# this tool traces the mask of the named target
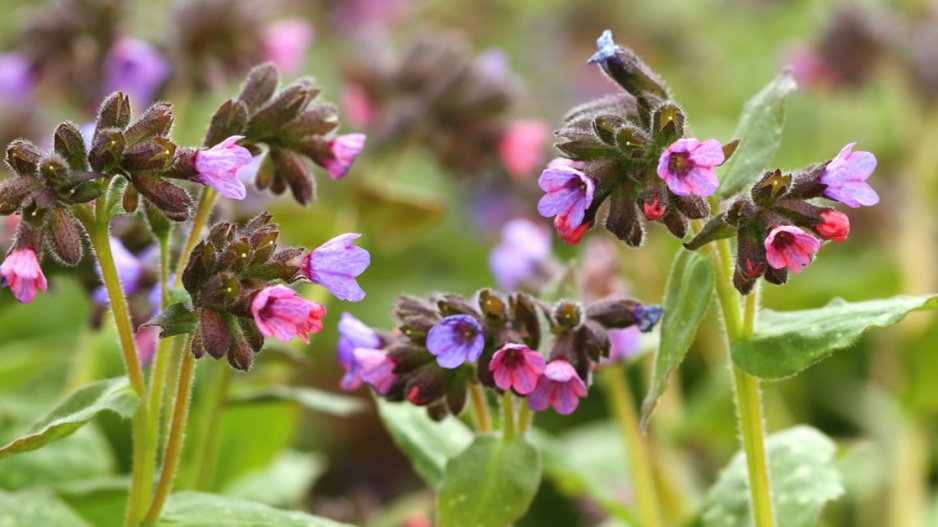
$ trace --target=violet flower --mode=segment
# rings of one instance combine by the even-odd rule
[[[720,143],[714,139],[709,139],[703,142],[693,139],[679,139],[665,150],[660,157],[657,172],[658,176],[665,181],[669,189],[676,195],[682,196],[693,195],[704,197],[712,195],[717,189],[719,182],[712,168],[720,165],[726,160]]]
[[[199,173],[195,178],[202,183],[213,188],[226,197],[239,200],[244,199],[246,192],[246,188],[237,175],[239,169],[252,162],[253,158],[246,148],[234,144],[245,136],[236,135],[228,138],[221,143],[207,150],[197,152],[192,162]]]
[[[355,350],[359,348],[375,349],[380,347],[382,343],[381,337],[376,332],[349,313],[342,313],[338,324],[339,338],[336,351],[338,361],[346,372],[339,386],[344,390],[353,390],[358,388],[362,382],[360,376],[361,365],[355,359]]]
[[[877,161],[873,153],[862,151],[850,152],[856,143],[850,143],[844,147],[834,159],[829,163],[818,181],[828,187],[824,190],[824,196],[832,200],[838,201],[854,208],[874,205],[879,202],[879,196],[866,182],[877,166]]]
[[[301,18],[288,18],[273,22],[266,27],[263,32],[262,43],[268,59],[276,64],[284,74],[291,75],[299,72],[303,65],[305,56],[314,38],[314,31],[308,22]]]
[[[611,345],[608,357],[602,357],[600,361],[600,365],[605,365],[615,363],[626,359],[635,355],[640,348],[641,332],[638,326],[632,326],[624,329],[613,329],[607,330]]]
[[[507,344],[495,353],[489,365],[489,369],[493,372],[494,379],[496,386],[502,390],[507,391],[512,388],[519,394],[526,395],[534,390],[540,375],[544,372],[546,364],[544,359],[540,353],[531,350],[525,346],[517,344]]]
[[[474,362],[478,360],[484,348],[484,335],[482,327],[476,319],[467,315],[453,315],[445,318],[430,329],[426,341],[426,346],[430,353],[437,357],[437,362],[442,368],[451,369],[456,368],[466,362]]]
[[[130,38],[124,38],[119,40],[110,48],[104,61],[105,79],[106,92],[123,91],[128,93],[133,101],[143,106],[147,106],[152,102],[157,91],[169,75],[169,67],[166,61],[154,47],[143,41]]]
[[[30,63],[23,55],[13,52],[0,54],[0,101],[15,104],[20,104],[31,97],[34,83],[34,78]]]
[[[561,415],[568,415],[576,409],[579,403],[579,398],[587,396],[587,390],[585,384],[568,361],[563,359],[556,359],[548,364],[534,389],[527,397],[528,405],[532,411],[542,411],[551,406]]]
[[[38,289],[47,292],[47,281],[39,264],[39,260],[34,249],[28,247],[17,249],[10,252],[0,266],[0,286],[9,286],[15,298],[21,303],[30,303],[35,298]]]
[[[323,164],[333,179],[339,179],[346,175],[355,159],[364,147],[366,136],[360,133],[353,133],[339,136],[332,140],[329,145],[330,150],[334,158],[321,160]]]
[[[773,228],[764,242],[768,264],[775,269],[782,269],[787,267],[797,275],[801,272],[803,266],[810,263],[812,255],[818,251],[820,243],[816,238],[806,233],[798,227],[785,225]]]
[[[316,333],[322,330],[322,320],[326,315],[325,307],[315,302],[302,298],[294,290],[282,285],[267,287],[256,293],[251,302],[250,309],[257,327],[264,337],[274,337],[282,341],[289,341],[295,336],[301,338],[305,343],[309,343],[308,333]]]
[[[587,209],[592,202],[595,185],[592,179],[579,170],[568,166],[562,166],[544,170],[538,181],[539,187],[547,193],[538,203],[538,211],[543,217],[560,216],[567,217],[570,229],[575,229],[581,225]]]
[[[494,248],[489,257],[489,266],[500,288],[507,290],[513,289],[526,279],[532,276],[537,272],[538,266],[550,258],[551,248],[550,232],[543,226],[520,217],[509,222],[502,228],[502,242]]]
[[[129,251],[118,238],[110,237],[109,242],[115,269],[123,291],[126,296],[134,295],[143,289],[142,279],[146,273],[145,258],[139,258]],[[105,285],[100,285],[92,292],[92,299],[98,306],[107,306],[110,300]],[[100,265],[96,264],[96,272],[103,281]],[[156,292],[158,298],[159,292]]]
[[[303,258],[300,264],[302,274],[313,282],[322,286],[339,299],[355,302],[364,299],[365,293],[355,279],[370,265],[370,255],[367,250],[353,245],[355,239],[360,238],[360,234],[349,233],[340,235],[328,241]]]
[[[360,377],[363,382],[371,386],[379,395],[386,395],[396,380],[398,376],[394,371],[396,364],[388,355],[386,351],[377,349],[354,348],[354,360],[360,367]]]

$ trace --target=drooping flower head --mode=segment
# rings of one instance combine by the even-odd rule
[[[551,134],[550,126],[544,121],[539,119],[527,119],[514,122],[507,129],[497,144],[497,149],[499,156],[509,175],[516,179],[520,179],[532,173],[537,167],[542,165],[544,156],[544,146]]]
[[[352,133],[338,136],[330,142],[329,149],[334,157],[330,159],[323,159],[322,162],[332,178],[337,180],[346,175],[355,159],[364,147],[366,136],[360,133]]]
[[[381,395],[386,395],[399,376],[393,372],[397,364],[388,355],[385,350],[361,348],[354,348],[354,361],[360,366],[360,377],[363,382],[374,388],[377,393]]]
[[[865,182],[876,168],[877,161],[873,153],[862,151],[852,152],[852,148],[857,143],[850,143],[844,147],[836,157],[829,163],[820,177],[819,182],[827,186],[823,193],[825,197],[845,204],[853,208],[874,205],[879,202],[879,195]]]
[[[130,38],[125,38],[116,42],[108,52],[104,63],[106,92],[122,91],[128,93],[136,104],[148,105],[153,101],[154,95],[169,75],[169,67],[166,61],[154,47],[143,41]]]
[[[288,18],[273,22],[266,27],[263,32],[262,43],[268,60],[274,62],[285,74],[290,75],[297,73],[302,68],[305,55],[314,39],[314,31],[307,21],[301,18]]]
[[[520,283],[536,274],[538,267],[550,258],[551,246],[551,240],[549,230],[541,225],[522,218],[518,218],[506,223],[502,230],[502,242],[494,248],[489,257],[489,266],[498,284],[502,289],[509,290],[516,288]]]
[[[842,242],[846,240],[850,230],[849,218],[842,213],[832,210],[820,212],[823,223],[816,225],[813,229],[823,238],[837,242]]]
[[[361,300],[365,297],[365,293],[355,279],[370,265],[370,255],[367,250],[353,245],[355,240],[362,235],[349,233],[337,236],[322,245],[303,258],[300,265],[302,274],[312,281],[324,287],[340,300],[345,300],[356,302]]]
[[[453,315],[445,318],[431,328],[427,336],[426,346],[430,353],[436,356],[439,366],[449,369],[456,368],[466,362],[475,362],[483,352],[484,340],[483,328],[475,318],[467,315]]]
[[[542,376],[538,380],[537,385],[527,398],[529,407],[535,411],[542,411],[551,406],[561,415],[567,415],[573,412],[578,406],[579,398],[587,396],[587,390],[584,382],[577,374],[573,366],[565,359],[555,359],[547,365]]]
[[[766,253],[766,258],[770,266],[776,269],[782,269],[786,267],[796,274],[800,273],[803,266],[810,263],[812,255],[818,251],[820,242],[814,237],[795,226],[784,225],[773,228],[764,242]]]
[[[540,375],[545,371],[545,361],[541,354],[531,350],[527,347],[519,344],[507,344],[495,353],[489,365],[489,369],[493,372],[495,384],[502,390],[506,391],[513,388],[518,394],[527,395],[534,390]]]
[[[382,340],[378,333],[348,313],[342,313],[338,324],[339,338],[336,351],[338,362],[342,365],[346,372],[339,386],[344,390],[353,390],[359,387],[362,381],[360,375],[361,365],[355,358],[355,350],[359,348],[376,349],[381,347]]]
[[[193,164],[199,173],[195,178],[200,182],[213,188],[226,197],[240,200],[245,198],[246,188],[237,175],[239,169],[251,163],[253,158],[246,148],[234,144],[245,136],[236,135],[226,139],[221,143],[209,149],[197,152],[193,160]]]
[[[665,181],[668,187],[675,195],[682,196],[694,195],[704,197],[712,195],[717,189],[719,182],[712,168],[723,163],[725,159],[721,144],[713,138],[702,142],[695,139],[679,139],[662,153],[657,169],[658,176]]]
[[[316,333],[322,330],[322,320],[326,315],[325,307],[315,302],[302,298],[294,290],[282,285],[278,285],[262,289],[253,297],[250,307],[256,325],[264,337],[274,337],[282,341],[288,341],[295,337],[300,337],[305,343],[309,343],[308,333]]]
[[[560,216],[566,216],[570,229],[575,229],[582,224],[586,210],[592,202],[595,185],[594,181],[578,169],[566,165],[544,170],[538,181],[539,187],[547,193],[538,203],[538,211],[543,217]]]
[[[10,287],[15,298],[21,303],[30,303],[35,297],[38,289],[47,292],[47,281],[40,267],[38,258],[35,250],[29,247],[13,249],[0,266],[0,286],[6,286]]]

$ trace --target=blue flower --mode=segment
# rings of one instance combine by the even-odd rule
[[[611,30],[605,30],[597,40],[598,51],[588,59],[588,64],[600,64],[610,60],[619,61],[616,57],[617,52],[619,48],[613,40]]]
[[[644,333],[650,332],[654,326],[660,319],[663,313],[663,307],[656,305],[650,305],[642,306],[640,305],[634,309],[632,314],[636,324],[640,331]]]
[[[357,302],[365,298],[365,293],[355,279],[370,265],[370,255],[367,250],[353,245],[355,240],[362,235],[351,233],[337,236],[316,249],[302,259],[301,264],[301,272],[311,281],[324,287],[339,299],[353,302]]]
[[[427,348],[437,359],[438,364],[443,368],[450,369],[456,368],[466,362],[473,362],[479,359],[484,347],[484,340],[483,329],[477,320],[467,315],[454,315],[445,318],[433,327],[428,334],[426,344]]]

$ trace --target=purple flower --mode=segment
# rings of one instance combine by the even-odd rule
[[[353,133],[339,136],[332,140],[329,145],[333,158],[323,160],[323,164],[333,179],[339,179],[346,175],[355,159],[361,151],[364,145],[366,138],[365,134],[357,133]]]
[[[294,290],[282,285],[263,288],[251,300],[250,309],[257,327],[264,337],[274,337],[282,341],[288,341],[295,337],[300,337],[305,343],[309,343],[308,333],[316,333],[322,330],[322,320],[326,315],[325,307],[315,302],[302,298]]]
[[[330,240],[314,250],[301,261],[301,271],[309,280],[324,287],[340,300],[345,300],[356,302],[361,300],[365,297],[365,293],[355,279],[370,265],[370,255],[367,250],[353,245],[355,239],[360,238],[360,234],[349,233],[340,235]]]
[[[575,229],[580,226],[585,215],[585,211],[592,202],[595,185],[592,179],[579,170],[568,166],[561,166],[544,170],[538,181],[539,187],[547,193],[538,203],[538,211],[543,217],[560,216],[567,216],[570,229]]]
[[[531,350],[525,346],[517,344],[507,344],[495,353],[489,365],[489,369],[493,372],[494,380],[497,387],[505,391],[513,388],[518,394],[527,395],[534,390],[539,376],[545,371],[545,361],[541,354]]]
[[[535,411],[542,411],[551,406],[560,414],[567,415],[571,413],[578,407],[579,397],[585,397],[587,393],[586,387],[571,364],[563,359],[556,359],[547,365],[542,376],[538,380],[537,385],[527,398],[529,407]]]
[[[362,382],[360,376],[361,365],[356,361],[354,352],[358,348],[374,349],[380,347],[382,343],[380,336],[372,329],[348,313],[341,313],[338,325],[340,335],[337,346],[337,359],[346,372],[340,384],[342,390],[353,390],[359,387]]]
[[[314,31],[306,20],[299,18],[288,18],[273,22],[264,29],[263,36],[263,44],[267,57],[279,67],[284,74],[290,75],[296,73],[301,69],[305,55],[314,38]]]
[[[134,334],[135,347],[136,347],[138,356],[142,366],[145,367],[152,363],[156,350],[158,342],[158,335],[159,331],[154,327],[147,327],[139,330]]]
[[[632,326],[625,329],[611,329],[607,331],[611,344],[609,356],[601,358],[600,364],[604,365],[614,363],[632,356],[640,349],[641,332],[638,326]]]
[[[19,53],[12,52],[0,54],[0,100],[10,103],[22,103],[31,96],[34,80],[30,63]]]
[[[550,231],[545,227],[525,219],[518,218],[509,222],[502,228],[502,241],[489,255],[489,266],[499,285],[502,289],[509,290],[514,289],[518,284],[535,274],[540,264],[550,258],[551,246],[551,240]]]
[[[876,168],[877,160],[873,154],[866,151],[850,152],[856,143],[850,143],[844,147],[836,157],[829,163],[820,177],[819,182],[828,186],[823,193],[825,197],[845,204],[853,208],[875,205],[879,200],[879,196],[865,181]]]
[[[192,163],[199,172],[196,179],[202,183],[213,188],[226,197],[239,200],[244,199],[246,192],[244,184],[239,180],[237,173],[240,168],[251,163],[253,158],[247,149],[234,144],[245,136],[232,136],[210,149],[197,152]]]
[[[437,357],[437,362],[442,368],[451,369],[456,368],[466,362],[475,362],[481,355],[484,345],[484,336],[482,327],[478,321],[469,315],[452,315],[443,319],[429,331],[426,342],[426,346],[430,353]]]
[[[663,308],[658,305],[639,305],[633,309],[632,315],[639,330],[644,333],[650,332],[654,326],[660,319],[663,313]]]
[[[598,51],[588,59],[588,64],[600,64],[616,58],[618,47],[613,40],[611,30],[605,30],[597,40],[597,45]]]
[[[393,372],[397,365],[388,355],[386,351],[377,349],[355,348],[353,353],[354,355],[354,361],[360,366],[360,377],[363,382],[373,387],[378,394],[382,395],[386,395],[399,376]]]
[[[104,62],[105,76],[105,85],[108,93],[115,91],[123,91],[129,94],[135,103],[145,106],[151,103],[157,90],[166,79],[169,73],[169,68],[165,59],[148,43],[136,39],[124,38],[115,43],[108,52]]]
[[[793,272],[798,274],[802,271],[802,267],[810,263],[812,255],[818,251],[821,242],[796,226],[778,226],[772,229],[764,244],[766,251],[766,258],[770,266],[776,269],[782,269],[787,267]]]
[[[701,142],[695,139],[679,139],[665,150],[661,155],[657,169],[658,176],[665,181],[672,193],[682,196],[693,195],[704,197],[712,195],[717,189],[719,182],[712,168],[725,162],[725,157],[720,143],[716,139],[711,139]]]
[[[47,292],[47,281],[40,266],[36,251],[29,247],[17,249],[10,252],[0,266],[0,286],[9,286],[15,298],[21,303],[30,303],[35,297],[38,289]]]
[[[139,258],[129,251],[118,238],[110,237],[109,243],[116,271],[124,293],[128,296],[138,293],[143,289],[142,280],[146,273],[145,258]],[[109,304],[109,297],[105,286],[101,285],[95,289],[91,296],[96,304],[103,306]],[[96,264],[96,271],[99,277],[102,277],[100,266]]]

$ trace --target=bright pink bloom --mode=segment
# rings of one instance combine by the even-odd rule
[[[357,348],[354,351],[354,360],[360,367],[359,371],[361,380],[374,388],[377,393],[381,395],[386,395],[396,380],[398,376],[394,371],[396,364],[388,355],[386,351],[377,349]]]
[[[22,303],[29,303],[34,299],[38,290],[47,291],[47,281],[40,267],[36,252],[30,247],[12,250],[0,266],[0,285],[10,287],[15,298]]]
[[[290,75],[299,72],[303,65],[305,56],[314,38],[314,32],[309,23],[300,18],[288,18],[273,22],[266,27],[263,32],[262,42],[267,58],[276,64],[285,74]]]
[[[510,125],[497,144],[497,151],[510,176],[516,179],[521,179],[530,174],[538,167],[542,165],[544,157],[544,147],[551,135],[550,127],[545,121],[537,119],[530,119],[516,121]]]
[[[649,221],[657,220],[664,216],[668,209],[660,204],[660,200],[658,195],[655,195],[651,203],[643,203],[643,213]]]
[[[517,344],[507,344],[495,353],[489,365],[489,369],[493,372],[496,386],[506,391],[513,387],[518,394],[527,395],[534,390],[539,376],[545,371],[545,361],[541,354],[531,350],[525,346]]]
[[[355,159],[363,148],[366,138],[365,134],[357,133],[338,136],[330,142],[330,150],[334,158],[330,159],[324,159],[323,164],[327,169],[331,177],[336,180],[341,178],[346,175]]]
[[[348,84],[343,87],[340,96],[344,110],[343,114],[354,127],[359,128],[365,127],[372,123],[376,117],[377,111],[375,107],[364,88],[357,84]]]
[[[575,245],[579,243],[586,231],[590,229],[591,223],[584,223],[580,225],[575,229],[571,229],[568,217],[566,216],[557,216],[554,221],[554,225],[560,238],[569,245]]]
[[[770,266],[776,269],[781,269],[787,267],[794,273],[799,274],[803,266],[810,263],[812,255],[818,251],[820,244],[819,240],[797,227],[786,225],[773,228],[764,242],[766,253],[766,258]]]
[[[251,163],[253,158],[247,149],[234,144],[245,136],[232,136],[210,149],[197,152],[193,160],[193,164],[199,173],[195,178],[202,183],[213,188],[226,197],[240,200],[245,198],[246,188],[237,175],[239,169]]]
[[[679,139],[665,150],[660,157],[657,172],[674,194],[683,196],[694,195],[705,197],[712,195],[717,189],[719,182],[712,168],[720,165],[726,160],[720,143],[716,139],[711,139],[701,142],[695,139]]]
[[[849,219],[846,215],[836,211],[823,211],[820,215],[824,220],[824,222],[814,227],[815,231],[824,238],[838,242],[842,242],[846,240],[850,230]]]
[[[845,204],[853,208],[875,205],[879,200],[877,193],[865,182],[875,169],[877,165],[877,160],[873,154],[865,151],[850,152],[856,143],[850,143],[844,147],[836,157],[829,163],[818,181],[828,187],[824,191],[825,197]]]
[[[580,170],[567,166],[562,166],[555,168],[549,168],[543,171],[538,181],[539,187],[547,193],[538,203],[538,213],[545,217],[558,216],[566,216],[571,229],[579,228],[584,218],[585,212],[592,202],[595,186],[595,182]]]
[[[573,412],[578,407],[579,397],[587,396],[587,390],[585,384],[580,378],[573,367],[566,359],[556,359],[546,366],[544,373],[538,380],[537,385],[527,398],[529,407],[535,411],[542,411],[551,406],[560,414],[567,415]]]
[[[300,337],[305,343],[309,343],[308,333],[316,333],[322,330],[322,320],[326,315],[325,307],[315,302],[304,299],[291,289],[282,284],[262,289],[252,299],[250,308],[257,326],[261,333],[266,337],[272,336],[282,341],[288,341],[295,336]]]
[[[836,79],[837,75],[831,69],[816,52],[808,48],[802,46],[798,46],[788,50],[785,55],[783,61],[786,65],[790,67],[793,75],[799,87],[803,86],[808,87],[817,87],[823,84],[836,84]]]

